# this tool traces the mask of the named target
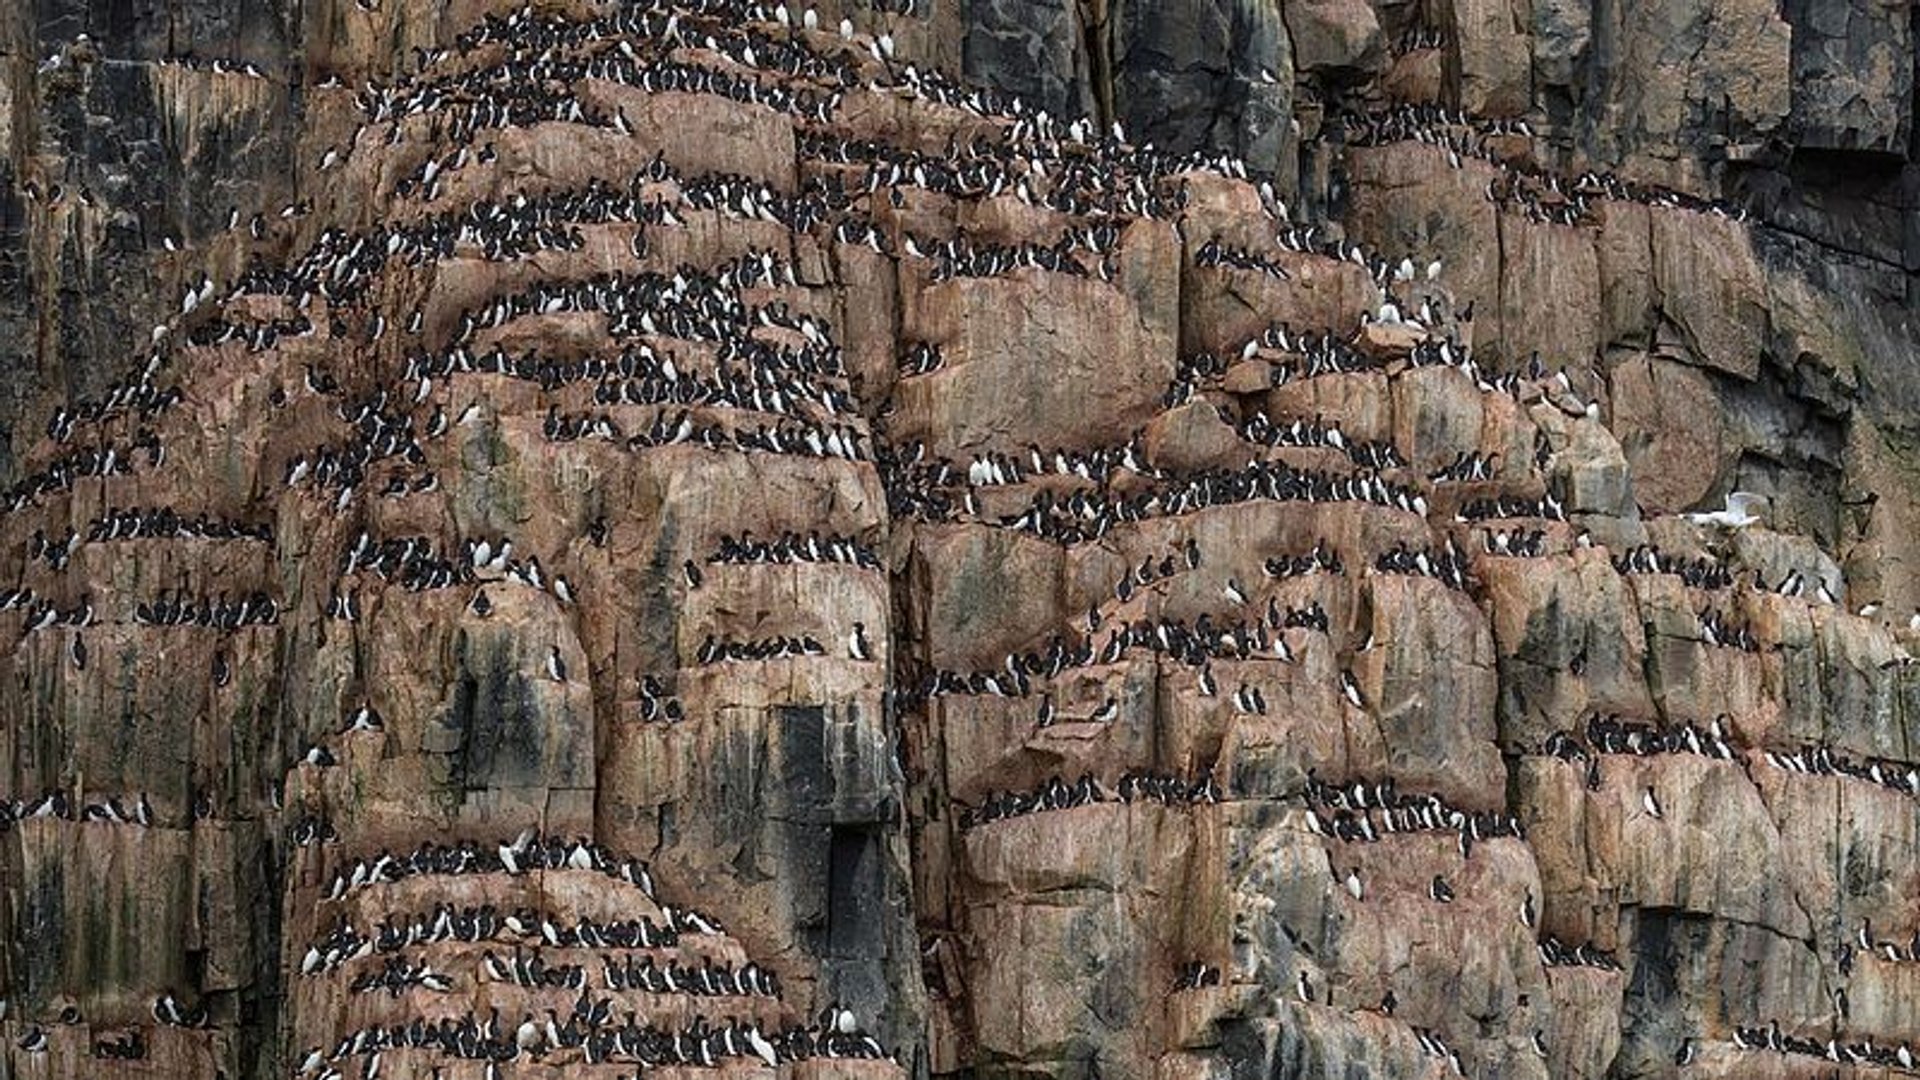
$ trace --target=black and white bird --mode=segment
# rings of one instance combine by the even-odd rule
[[[1349,704],[1356,708],[1364,709],[1365,705],[1358,682],[1350,672],[1343,670],[1341,674],[1342,689],[1343,695]]]
[[[551,646],[546,665],[546,671],[549,678],[557,682],[566,682],[568,675],[566,666],[557,646]]]
[[[864,631],[864,624],[860,622],[855,622],[848,640],[849,654],[854,660],[867,661],[872,659],[872,652]]]

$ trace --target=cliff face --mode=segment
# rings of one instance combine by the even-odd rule
[[[0,11],[0,480],[0,775],[5,775],[3,1076],[612,1076],[725,1067],[823,1076],[1744,1077],[1907,1074],[1920,1019],[1915,535],[1920,534],[1920,175],[1913,156],[1915,13],[1896,2],[973,3],[771,9],[379,2],[107,5],[40,0]]]

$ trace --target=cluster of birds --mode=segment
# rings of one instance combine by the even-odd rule
[[[1147,770],[1127,770],[1111,791],[1091,773],[1085,773],[1071,785],[1056,775],[1029,792],[991,791],[976,807],[959,802],[958,828],[965,830],[1019,816],[1113,801],[1128,803],[1153,801],[1169,806],[1214,803],[1221,800],[1221,792],[1210,771],[1192,782],[1174,775]]]
[[[268,74],[253,62],[220,57],[207,58],[190,55],[182,55],[161,59],[156,63],[163,68],[175,67],[185,70],[222,75],[236,75],[251,78],[266,79]]]
[[[1551,934],[1539,939],[1537,950],[1543,965],[1550,968],[1576,966],[1591,967],[1608,971],[1621,971],[1621,966],[1611,953],[1590,943],[1569,946]]]
[[[1797,1036],[1783,1032],[1777,1018],[1764,1027],[1735,1025],[1732,1042],[1736,1048],[1745,1051],[1765,1050],[1781,1054],[1817,1058],[1831,1063],[1914,1070],[1916,1058],[1910,1044],[1904,1041],[1896,1047],[1878,1044],[1871,1039],[1844,1043],[1832,1036],[1825,1040]],[[1687,1043],[1676,1057],[1677,1064],[1689,1064],[1692,1058],[1692,1045]]]
[[[1224,245],[1215,236],[1203,243],[1195,253],[1194,266],[1202,268],[1227,267],[1232,269],[1256,271],[1278,280],[1289,280],[1292,276],[1282,263],[1246,249]],[[1283,239],[1283,244],[1296,251],[1287,241]],[[1286,236],[1293,237],[1291,230]]]
[[[780,997],[780,985],[776,974],[751,961],[739,968],[706,960],[698,967],[687,967],[671,961],[658,965],[652,956],[637,957],[630,953],[618,958],[602,957],[601,984],[608,992],[635,991],[659,994],[685,994],[697,996]],[[505,961],[489,952],[483,959],[484,970],[493,980],[531,986],[558,986],[583,990],[586,978],[584,965],[542,968],[539,956],[524,961],[518,951]]]
[[[1734,571],[1718,560],[1705,556],[1688,559],[1667,554],[1654,544],[1639,544],[1627,549],[1611,559],[1616,571],[1622,575],[1645,574],[1666,574],[1680,577],[1688,587],[1706,590],[1730,589],[1735,581]]]
[[[1263,571],[1269,578],[1280,579],[1293,578],[1315,573],[1324,573],[1338,576],[1345,573],[1344,563],[1324,538],[1317,540],[1312,548],[1301,554],[1272,556],[1263,560]]]
[[[337,830],[328,817],[312,814],[302,814],[288,831],[289,840],[297,847],[305,847],[337,843],[341,840]]]
[[[658,678],[650,673],[640,676],[639,685],[640,696],[639,717],[642,722],[653,722],[676,723],[685,718],[684,707],[678,697],[669,694]]]
[[[1267,658],[1289,663],[1295,658],[1283,631],[1302,628],[1325,631],[1326,613],[1316,607],[1282,610],[1271,596],[1258,618],[1216,623],[1211,614],[1203,613],[1190,625],[1183,619],[1134,620],[1112,628],[1096,652],[1092,636],[1104,621],[1096,608],[1088,613],[1088,634],[1076,647],[1058,634],[1049,637],[1044,653],[1010,653],[1001,669],[966,672],[935,668],[927,674],[914,698],[931,699],[951,694],[1026,697],[1033,693],[1033,677],[1054,679],[1067,669],[1117,664],[1137,647],[1201,670],[1201,692],[1209,697],[1218,691],[1207,671],[1212,659],[1244,661]],[[1236,606],[1247,603],[1246,595],[1230,578],[1222,591]]]
[[[62,790],[54,789],[33,800],[0,799],[0,828],[35,819],[49,819],[74,822],[120,824],[148,827],[155,823],[154,811],[146,793],[140,792],[129,802],[116,795],[109,795],[97,801],[75,800]]]
[[[1344,474],[1293,468],[1283,463],[1254,461],[1240,468],[1211,468],[1188,477],[1177,477],[1160,489],[1124,495],[1101,488],[1078,488],[1064,498],[1048,488],[1034,494],[1022,512],[976,519],[1069,546],[1099,541],[1118,525],[1186,515],[1210,508],[1260,500],[1313,503],[1362,503],[1425,516],[1428,504],[1423,494],[1370,472]],[[897,482],[884,454],[880,458],[890,506],[896,516],[933,523],[961,520],[962,503],[939,490]]]
[[[1566,521],[1564,505],[1553,493],[1549,492],[1538,499],[1526,499],[1510,496],[1476,499],[1464,505],[1456,514],[1456,523],[1476,523],[1493,520],[1532,518],[1560,522]]]
[[[1664,727],[1656,723],[1630,720],[1613,713],[1594,713],[1588,717],[1581,737],[1561,731],[1552,733],[1541,747],[1543,753],[1571,763],[1587,762],[1588,786],[1597,791],[1601,783],[1598,755],[1623,755],[1649,757],[1667,754],[1689,753],[1724,761],[1734,761],[1735,753],[1727,738],[1729,717],[1715,716],[1704,726],[1690,722]]]
[[[1358,780],[1343,784],[1328,784],[1310,770],[1305,791],[1307,801],[1306,824],[1313,833],[1347,842],[1376,842],[1386,835],[1438,831],[1457,833],[1461,856],[1470,856],[1474,843],[1507,836],[1525,841],[1525,828],[1516,815],[1489,811],[1469,811],[1450,806],[1437,792],[1421,795],[1398,792],[1391,780],[1372,782]]]
[[[1350,440],[1336,423],[1328,421],[1317,415],[1310,421],[1296,418],[1286,422],[1276,421],[1264,412],[1256,410],[1248,414],[1240,426],[1240,434],[1245,440],[1273,448],[1330,448],[1341,451],[1360,468],[1375,470],[1404,467],[1405,460],[1391,443],[1377,440]]]
[[[1738,622],[1732,617],[1712,607],[1705,607],[1698,614],[1699,630],[1705,643],[1711,646],[1729,648],[1745,652],[1754,653],[1761,651],[1762,645],[1746,622]]]
[[[639,888],[652,899],[655,886],[645,861],[621,855],[585,838],[544,837],[529,829],[512,840],[493,845],[466,839],[452,844],[424,841],[410,853],[397,854],[385,849],[371,857],[361,856],[335,872],[324,895],[335,901],[360,890],[397,882],[418,875],[459,875],[503,873],[516,876],[540,870],[575,870],[596,872]]]
[[[1428,474],[1428,481],[1435,483],[1478,482],[1496,479],[1499,454],[1484,455],[1477,451],[1460,450],[1452,461]]]
[[[437,993],[451,992],[453,984],[450,976],[433,970],[430,963],[423,962],[415,964],[400,956],[390,956],[379,969],[362,972],[349,982],[349,993],[355,994],[384,992],[396,999],[415,986]]]
[[[190,1006],[182,1002],[169,991],[155,998],[151,1006],[151,1013],[155,1021],[165,1026],[192,1028],[203,1028],[208,1026],[210,1017],[205,1001]]]
[[[124,445],[110,442],[94,445],[81,445],[60,455],[46,466],[27,475],[0,494],[0,509],[8,513],[20,512],[45,497],[71,493],[77,482],[87,479],[131,475],[144,456],[147,468],[157,468],[165,463],[164,449],[156,432],[143,427]]]
[[[277,625],[281,607],[276,599],[259,590],[234,599],[224,589],[214,597],[192,596],[181,590],[168,590],[160,593],[151,600],[136,602],[134,622],[139,625],[170,627],[190,626],[233,631],[249,627]]]
[[[577,1050],[589,1066],[629,1060],[647,1068],[679,1066],[721,1067],[733,1061],[756,1059],[769,1068],[816,1058],[881,1060],[889,1057],[877,1039],[861,1030],[849,1010],[832,1010],[817,1023],[769,1031],[754,1022],[732,1018],[717,1026],[701,1015],[670,1029],[638,1022],[634,1011],[628,1011],[623,1022],[615,1022],[610,998],[595,1003],[583,996],[563,1023],[551,1008],[543,1022],[528,1012],[518,1024],[502,1022],[496,1007],[484,1018],[443,1016],[433,1021],[418,1017],[407,1023],[362,1028],[343,1037],[330,1052],[317,1046],[307,1051],[297,1072],[323,1080],[340,1080],[345,1075],[338,1064],[355,1057],[365,1058],[358,1075],[379,1077],[381,1055],[389,1050],[428,1049],[454,1059],[482,1062],[485,1080],[499,1080],[506,1075],[499,1066],[524,1059],[538,1061],[553,1052]]]
[[[1108,483],[1118,469],[1124,468],[1139,476],[1158,477],[1161,473],[1145,463],[1140,433],[1136,433],[1119,447],[1101,447],[1086,451],[1059,449],[1044,451],[1036,445],[1029,446],[1025,457],[991,451],[976,455],[965,470],[965,484],[969,487],[987,487],[1020,484],[1040,476],[1074,477],[1097,484]],[[944,457],[927,460],[919,443],[907,446],[908,465],[918,471],[923,482],[938,487],[956,483],[959,475],[952,462]]]
[[[1845,776],[1869,782],[1898,793],[1920,797],[1920,768],[1907,762],[1876,758],[1856,761],[1824,745],[1807,745],[1796,751],[1786,752],[1764,749],[1761,757],[1769,766],[1802,775]]]
[[[882,569],[878,554],[855,537],[836,534],[821,536],[817,529],[803,535],[790,530],[770,540],[760,541],[749,531],[736,538],[730,534],[721,534],[716,551],[705,559],[710,564],[755,564],[834,563],[875,570]]]
[[[1375,569],[1381,573],[1417,576],[1439,581],[1453,589],[1464,590],[1468,587],[1467,573],[1470,568],[1465,553],[1457,548],[1449,535],[1437,551],[1431,545],[1412,550],[1402,541],[1376,556]]]
[[[1174,993],[1220,986],[1224,977],[1221,968],[1198,961],[1193,961],[1183,965],[1177,975],[1172,989]]]
[[[721,638],[709,633],[698,648],[695,657],[696,663],[701,666],[733,662],[751,662],[826,655],[829,650],[812,634],[793,635],[777,635],[765,638],[743,641]]]
[[[896,360],[896,368],[899,375],[903,378],[929,374],[939,369],[944,363],[943,352],[938,344],[922,341],[915,341],[905,346]]]
[[[1839,965],[1843,975],[1850,974],[1856,953],[1887,963],[1920,963],[1920,929],[1916,929],[1906,940],[1881,938],[1874,934],[1871,919],[1863,919],[1852,941],[1840,942]]]
[[[441,902],[431,912],[386,916],[365,933],[342,917],[320,940],[310,945],[302,960],[302,975],[317,976],[366,956],[394,953],[419,944],[494,942],[540,944],[553,948],[670,948],[679,944],[683,935],[696,934],[721,935],[720,927],[695,912],[665,904],[661,909],[665,923],[657,923],[648,915],[612,920],[597,920],[583,915],[571,922],[558,921],[524,907],[503,915],[494,904],[459,907]]]
[[[1489,201],[1518,204],[1531,219],[1574,226],[1595,221],[1593,201],[1602,199],[1685,210],[1743,222],[1748,216],[1745,208],[1722,200],[1702,198],[1677,190],[1625,180],[1609,172],[1589,170],[1572,179],[1502,155],[1491,141],[1506,138],[1532,139],[1534,132],[1524,120],[1477,118],[1439,105],[1397,105],[1347,119],[1345,137],[1349,146],[1375,146],[1412,141],[1443,147],[1453,168],[1461,168],[1465,159],[1474,158],[1493,165],[1500,174],[1488,191]]]
[[[204,511],[189,518],[170,508],[109,507],[103,515],[90,522],[85,532],[87,543],[130,539],[175,539],[252,540],[272,544],[275,534],[271,522],[253,523],[211,516]]]
[[[451,554],[436,552],[432,539],[422,536],[410,536],[374,542],[364,530],[355,544],[343,553],[341,567],[342,578],[365,570],[385,581],[398,583],[405,591],[414,592],[450,587],[471,582],[475,573],[472,561],[456,559]]]
[[[1552,553],[1545,528],[1492,528],[1483,530],[1481,534],[1481,550],[1484,555],[1509,558],[1540,558]]]

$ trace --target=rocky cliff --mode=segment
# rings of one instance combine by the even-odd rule
[[[1913,148],[1915,12],[1897,2],[1346,0],[781,5],[362,0],[146,6],[41,0],[0,10],[0,676],[2,1076],[472,1078],[783,1072],[802,1077],[1784,1077],[1909,1075],[1920,1030],[1920,678],[1912,667],[1920,510],[1920,175]]]

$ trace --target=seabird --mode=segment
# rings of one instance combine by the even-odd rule
[[[1341,674],[1342,692],[1349,704],[1356,708],[1364,708],[1364,701],[1357,681],[1350,672],[1343,670]]]
[[[1710,525],[1731,528],[1740,528],[1760,520],[1754,510],[1765,500],[1765,496],[1753,493],[1735,491],[1727,496],[1725,509],[1720,511],[1685,514],[1686,519],[1695,525]]]
[[[1643,808],[1648,815],[1656,819],[1662,818],[1663,814],[1653,789],[1650,785],[1643,791],[1642,804]]]
[[[546,665],[547,674],[553,681],[562,682],[567,681],[567,669],[557,646],[551,646]]]
[[[778,1067],[778,1058],[774,1047],[762,1034],[757,1025],[749,1025],[746,1030],[746,1040],[749,1047],[768,1067]]]
[[[855,622],[849,638],[849,651],[852,658],[861,661],[867,661],[872,659],[871,649],[864,633],[864,624],[860,622]]]

